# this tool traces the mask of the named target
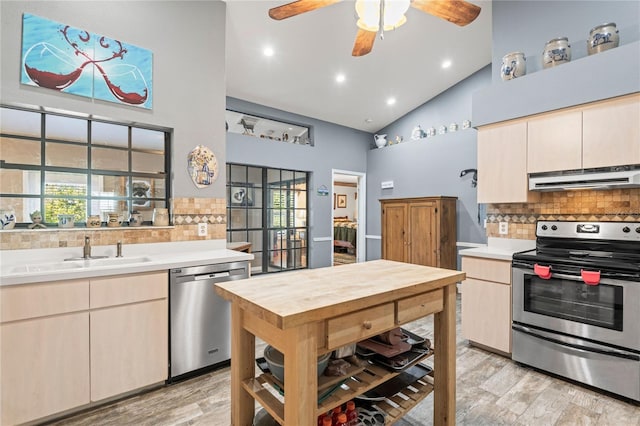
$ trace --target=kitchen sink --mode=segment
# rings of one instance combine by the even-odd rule
[[[124,265],[138,263],[143,263],[150,262],[152,259],[143,255],[142,257],[115,257],[96,259],[90,259],[85,261],[88,267],[110,266],[113,265]]]
[[[41,272],[45,272],[62,270],[79,269],[85,266],[80,262],[68,262],[64,261],[62,262],[43,263],[35,264],[30,264],[18,266],[11,268],[8,272],[15,274],[20,273]]]
[[[57,262],[32,264],[22,265],[14,267],[9,270],[10,274],[32,273],[39,272],[49,272],[80,269],[83,268],[102,267],[150,262],[152,259],[145,256],[139,257],[120,257],[85,259],[81,258]]]

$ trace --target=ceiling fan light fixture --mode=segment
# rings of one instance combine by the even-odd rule
[[[384,11],[383,28],[384,31],[390,31],[403,25],[407,20],[405,15],[410,5],[410,0],[356,0],[355,7],[358,17],[357,26],[362,29],[368,31],[377,32],[380,28],[380,20],[381,2],[383,3],[382,7]]]

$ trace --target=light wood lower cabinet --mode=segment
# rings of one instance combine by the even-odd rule
[[[6,425],[18,424],[60,412],[71,408],[89,403],[89,312],[81,312],[4,324],[0,325],[0,337],[2,349],[0,368],[2,394],[1,413],[1,424]]]
[[[168,272],[163,271],[83,280],[51,282],[0,287],[0,424],[12,425],[39,419],[166,380],[168,373]]]
[[[511,353],[511,262],[507,261],[469,257],[465,256],[462,260],[462,270],[467,274],[467,278],[462,283],[462,307],[461,314],[462,336],[472,342],[506,353]]]
[[[168,323],[166,299],[161,300],[116,307],[91,312],[91,400],[96,401],[166,380],[168,364],[167,354],[168,348],[167,331]]]

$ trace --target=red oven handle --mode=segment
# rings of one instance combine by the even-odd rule
[[[535,274],[541,278],[547,280],[551,278],[551,266],[542,266],[536,263],[535,265],[534,263],[534,270]]]
[[[582,269],[581,270],[581,274],[582,280],[586,283],[584,284],[595,286],[593,285],[598,285],[600,281],[600,271],[586,271]]]

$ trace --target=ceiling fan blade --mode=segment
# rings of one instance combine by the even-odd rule
[[[273,19],[280,20],[298,15],[307,12],[311,11],[337,3],[343,0],[298,0],[269,10],[269,16]]]
[[[474,21],[482,9],[478,6],[463,0],[412,0],[411,6],[424,12],[446,20],[460,26],[464,26]]]
[[[367,54],[372,50],[375,39],[377,32],[367,31],[362,29],[358,29],[354,45],[352,52],[352,56],[363,56]]]

